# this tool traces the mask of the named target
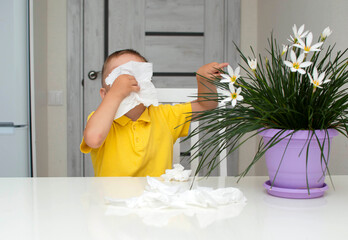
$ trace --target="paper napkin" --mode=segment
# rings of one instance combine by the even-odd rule
[[[187,181],[192,171],[193,170],[184,170],[184,167],[180,164],[174,164],[174,168],[172,169],[168,169],[164,172],[166,173],[160,176],[167,182],[174,180],[175,181]]]
[[[190,182],[175,182],[165,183],[151,177],[147,177],[147,185],[142,195],[136,197],[125,199],[116,199],[105,197],[106,203],[110,205],[107,211],[107,215],[115,215],[123,216],[129,214],[136,214],[142,218],[145,224],[157,226],[162,226],[168,224],[169,220],[174,217],[181,214],[188,216],[195,216],[202,227],[209,225],[213,222],[221,219],[234,217],[239,215],[245,205],[247,200],[240,190],[232,187],[215,189],[206,187],[197,187],[190,189]],[[161,219],[160,222],[156,220]]]
[[[120,117],[136,106],[142,103],[147,107],[151,105],[158,106],[158,102],[156,89],[151,81],[153,73],[153,67],[152,63],[144,62],[140,62],[130,61],[116,68],[109,74],[105,80],[106,84],[111,86],[118,76],[124,74],[128,74],[134,76],[138,83],[140,88],[140,92],[133,92],[127,97],[122,101],[117,111],[114,120]]]

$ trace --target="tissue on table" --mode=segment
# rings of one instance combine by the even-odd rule
[[[179,182],[163,183],[151,177],[147,177],[147,185],[142,195],[127,199],[114,199],[105,197],[106,203],[111,204],[107,211],[107,215],[125,215],[135,213],[141,217],[146,224],[158,226],[162,226],[167,224],[171,218],[181,214],[188,216],[196,216],[202,227],[208,226],[213,222],[222,219],[237,216],[242,210],[246,204],[246,199],[243,194],[239,189],[230,187],[226,188],[213,189],[206,187],[200,187],[190,190],[190,184],[187,182],[183,183]],[[161,219],[161,221],[157,221],[154,219]]]
[[[142,103],[147,107],[151,105],[158,106],[157,92],[151,80],[153,73],[153,67],[152,63],[144,62],[140,62],[130,61],[116,68],[106,77],[105,82],[106,84],[111,86],[117,77],[123,74],[128,74],[134,76],[138,83],[140,88],[140,92],[133,92],[127,97],[122,101],[117,111],[114,120],[120,117],[136,106]]]
[[[192,171],[193,170],[184,170],[184,167],[180,164],[174,164],[174,168],[172,169],[168,169],[164,172],[166,173],[160,176],[166,181],[164,182],[168,182],[172,180],[179,181],[187,181]]]
[[[200,187],[190,190],[189,188],[189,184],[179,184],[171,185],[165,184],[151,177],[147,177],[147,181],[148,185],[146,186],[145,190],[141,196],[128,199],[116,199],[106,198],[107,202],[111,204],[115,204],[121,206],[126,206],[130,208],[179,208],[202,207],[211,207],[215,208],[224,205],[235,203],[241,203],[247,201],[243,194],[239,189],[230,187],[228,188],[220,188],[215,190],[211,188],[204,187]]]

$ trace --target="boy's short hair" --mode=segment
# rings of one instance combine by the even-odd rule
[[[104,86],[104,81],[107,76],[104,76],[105,72],[105,69],[109,61],[114,58],[118,57],[125,54],[129,54],[137,56],[143,60],[144,62],[148,62],[147,59],[138,52],[136,50],[130,49],[122,49],[124,50],[119,50],[114,52],[107,57],[103,65],[102,70],[102,74],[101,83],[103,88]]]

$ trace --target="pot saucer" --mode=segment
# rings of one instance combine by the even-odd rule
[[[306,188],[302,189],[298,189],[282,188],[273,186],[271,189],[271,184],[270,179],[263,184],[263,185],[269,194],[275,196],[284,198],[301,199],[306,199],[317,198],[323,196],[325,192],[328,188],[327,184],[324,183],[323,187],[319,188],[310,188],[310,195],[308,195],[308,191]]]

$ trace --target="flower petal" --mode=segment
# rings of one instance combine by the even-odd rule
[[[312,41],[313,39],[313,35],[311,31],[310,34],[309,32],[306,38],[306,46],[311,46]]]
[[[304,25],[301,25],[298,31],[298,35],[300,36],[303,32],[304,30],[304,26],[306,25],[302,24]]]
[[[305,68],[311,65],[313,63],[311,62],[304,62],[300,64],[300,68]]]
[[[296,62],[296,55],[294,51],[292,49],[290,55],[292,62]]]
[[[290,70],[292,71],[290,72],[296,72],[298,70],[292,67]]]
[[[310,48],[316,49],[320,47],[323,43],[324,42],[320,42],[315,44]]]
[[[289,42],[294,43],[294,38],[291,36],[290,35],[291,40],[289,39],[287,39]]]
[[[301,64],[303,61],[305,56],[303,52],[302,54],[300,54],[297,60],[297,62]]]
[[[235,93],[235,89],[233,83],[231,83],[233,82],[229,83],[229,88],[231,93]]]
[[[230,76],[226,74],[220,74],[223,78],[228,79],[230,79]]]
[[[298,47],[299,48],[304,49],[304,46],[303,46],[299,44],[293,44],[294,47]]]
[[[298,41],[300,45],[304,48],[306,45],[302,39],[298,38]]]
[[[232,67],[229,65],[227,66],[228,74],[231,76],[235,75],[234,74]],[[221,75],[222,75],[222,74],[221,73]]]
[[[239,65],[235,70],[235,72],[234,72],[236,76],[238,76],[239,78],[240,69]]]
[[[241,95],[238,95],[236,99],[239,101],[241,101],[245,98]]]
[[[284,61],[284,64],[289,67],[293,67],[293,63],[292,63],[288,61]]]
[[[295,38],[297,33],[297,28],[295,23],[294,26],[292,28]]]
[[[231,95],[231,92],[225,89],[223,90],[222,91],[223,96],[228,97],[232,96]]]
[[[249,67],[251,67],[252,62],[251,61],[249,58],[247,59]]]
[[[305,70],[304,70],[300,68],[297,70],[300,74],[305,74],[306,73]]]
[[[238,96],[240,94],[242,90],[240,86],[237,90],[236,94],[237,93]]]
[[[307,73],[309,78],[310,78],[310,80],[313,84],[313,79],[311,75],[309,74],[311,73]]]
[[[321,81],[323,80],[325,76],[325,72],[323,72],[319,75],[318,80]]]
[[[301,37],[306,37],[309,31],[307,31],[303,33]]]
[[[314,79],[318,79],[318,72],[316,67],[314,67],[313,72],[313,77]]]
[[[220,102],[223,103],[229,102],[233,99],[231,97],[228,97],[226,98]]]
[[[237,101],[238,100],[234,99],[232,101],[232,107],[234,107],[236,105]]]
[[[225,79],[220,80],[220,83],[229,83],[232,81],[229,79],[223,78]]]
[[[323,30],[322,35],[322,37],[326,38],[326,37],[330,36],[332,32],[329,27],[327,27]]]

